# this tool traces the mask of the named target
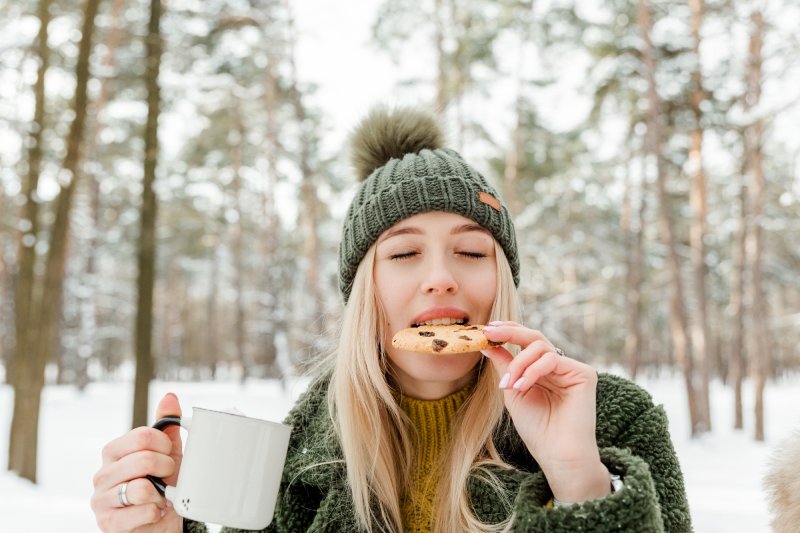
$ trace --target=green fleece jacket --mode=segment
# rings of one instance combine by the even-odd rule
[[[496,469],[494,473],[502,483],[505,494],[501,496],[485,482],[476,477],[470,483],[469,489],[474,510],[480,519],[488,523],[500,522],[513,514],[513,532],[636,532],[688,532],[692,529],[682,473],[668,431],[667,418],[662,407],[654,405],[649,394],[627,379],[600,373],[597,392],[597,440],[602,460],[611,472],[620,474],[624,482],[623,489],[606,497],[566,507],[552,508],[546,506],[553,495],[541,470],[524,445],[507,417],[494,436],[496,448],[513,469]],[[327,380],[321,379],[310,386],[287,417],[286,423],[294,426],[273,523],[265,529],[264,533],[325,533],[358,531],[340,447],[331,436],[331,424],[326,405]],[[185,531],[191,533],[206,532],[205,525],[186,520]],[[236,533],[240,530],[224,528],[223,533]]]

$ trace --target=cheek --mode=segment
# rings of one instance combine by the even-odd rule
[[[401,323],[403,309],[407,308],[406,302],[409,296],[408,282],[401,277],[389,275],[376,269],[374,278],[376,295],[384,312],[385,318],[388,323],[387,335],[391,340],[392,330],[401,329],[406,326]]]
[[[487,318],[495,299],[497,292],[497,279],[496,272],[494,270],[487,272],[485,271],[478,275],[474,276],[467,282],[468,284],[465,288],[469,293],[471,301],[476,308],[481,309],[486,316],[481,318]]]

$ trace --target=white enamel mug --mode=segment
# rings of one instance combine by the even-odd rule
[[[262,530],[272,521],[291,430],[290,426],[235,414],[194,407],[192,417],[166,417],[157,421],[152,427],[162,430],[173,425],[183,426],[188,433],[176,487],[168,486],[159,477],[147,476],[160,492],[165,495],[180,516],[194,520],[249,530]]]

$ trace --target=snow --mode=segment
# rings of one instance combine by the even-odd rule
[[[5,471],[12,396],[10,387],[0,385],[0,531],[82,533],[98,530],[89,506],[92,489],[92,476],[100,465],[100,452],[104,444],[127,431],[131,412],[132,386],[129,382],[93,383],[82,393],[69,386],[47,386],[43,395],[40,425],[39,484],[34,485]],[[718,383],[712,386],[712,402],[715,430],[704,438],[693,440],[689,438],[682,379],[676,374],[639,381],[668,412],[672,434],[685,476],[695,529],[699,533],[765,533],[769,531],[767,503],[761,483],[771,450],[800,425],[800,377],[769,384],[766,391],[767,443],[756,443],[751,436],[752,430],[732,431],[732,391]],[[307,384],[307,380],[293,380],[283,389],[279,381],[251,381],[246,384],[154,382],[151,386],[152,406],[166,392],[176,392],[185,407],[194,405],[219,409],[235,406],[249,415],[272,420],[281,420]],[[752,428],[752,386],[745,385],[745,427]]]
[[[769,384],[765,392],[766,443],[758,443],[753,440],[754,416],[753,412],[754,396],[752,384],[744,383],[744,430],[733,431],[733,390],[713,382],[711,391],[713,432],[699,439],[690,440],[687,408],[682,378],[676,375],[668,378],[638,381],[652,394],[655,401],[664,405],[670,420],[670,429],[684,474],[695,531],[699,533],[766,533],[770,531],[767,500],[762,484],[771,452],[800,425],[800,378],[795,377],[791,379]]]

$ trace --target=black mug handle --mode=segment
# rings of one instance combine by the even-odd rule
[[[181,417],[176,415],[164,417],[155,422],[152,427],[159,430],[163,431],[168,427],[176,425],[181,426]],[[160,495],[164,496],[167,485],[161,478],[147,474],[147,479],[152,483]]]

